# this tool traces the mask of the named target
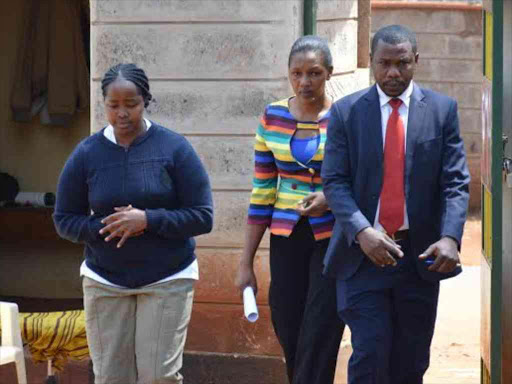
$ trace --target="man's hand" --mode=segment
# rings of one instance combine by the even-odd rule
[[[451,273],[460,263],[458,251],[458,245],[456,241],[449,237],[444,237],[428,247],[426,251],[419,256],[420,259],[424,260],[431,256],[435,257],[433,264],[428,269],[429,271],[443,273]]]
[[[301,200],[297,205],[295,209],[301,216],[316,215],[321,215],[325,213],[329,208],[323,192],[313,192],[308,195]]]
[[[377,230],[372,227],[367,227],[357,234],[356,238],[359,243],[362,250],[370,259],[375,265],[382,267],[389,265],[396,266],[397,262],[392,254],[402,258],[404,254],[403,253],[400,246],[394,242],[391,238],[384,233]]]
[[[116,237],[120,237],[122,239],[118,242],[117,247],[120,248],[129,237],[133,237],[141,235],[147,227],[147,218],[144,210],[136,209],[130,205],[126,207],[116,207],[115,209],[116,213],[110,215],[102,220],[102,224],[106,226],[100,230],[100,235],[110,231],[110,233],[105,239],[106,243]]]

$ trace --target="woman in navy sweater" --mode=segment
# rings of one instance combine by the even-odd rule
[[[148,80],[143,70],[132,64],[120,64],[109,69],[102,80],[106,116],[110,124],[99,132],[83,140],[75,149],[66,163],[59,180],[54,220],[59,236],[74,242],[85,243],[85,261],[80,268],[83,282],[87,337],[94,370],[96,384],[182,383],[181,368],[183,351],[192,305],[194,284],[198,277],[194,237],[211,231],[213,219],[212,197],[208,176],[195,151],[184,137],[144,118],[144,110],[151,99]]]

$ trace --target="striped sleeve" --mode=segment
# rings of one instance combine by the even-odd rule
[[[253,185],[248,216],[248,224],[263,224],[270,226],[272,218],[274,204],[276,200],[276,190],[278,178],[278,173],[273,153],[267,146],[265,138],[265,115],[261,121],[256,132],[254,148],[255,152],[254,161],[255,169],[254,167]]]

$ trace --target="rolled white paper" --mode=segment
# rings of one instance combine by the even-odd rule
[[[245,316],[249,322],[254,322],[258,320],[259,316],[254,293],[253,288],[247,285],[243,292],[244,312]]]
[[[15,198],[15,203],[22,205],[29,205],[39,207],[49,207],[54,206],[55,202],[55,195],[50,192],[19,192]]]

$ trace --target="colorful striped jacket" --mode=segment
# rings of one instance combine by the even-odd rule
[[[326,113],[318,122],[299,122],[290,113],[288,104],[289,98],[268,105],[257,129],[255,140],[255,166],[248,218],[248,224],[264,224],[270,227],[271,233],[288,237],[301,216],[295,210],[296,204],[311,192],[322,191],[322,184],[320,174],[326,138],[326,131],[330,112]],[[292,156],[290,142],[296,130],[318,128],[321,136],[319,146],[315,155],[307,164],[301,164]],[[329,211],[320,216],[308,216],[316,240],[330,238],[334,222],[334,215]]]

